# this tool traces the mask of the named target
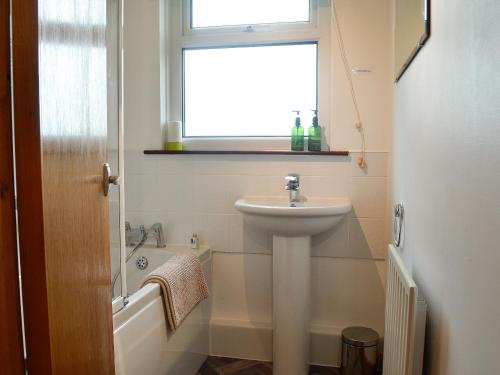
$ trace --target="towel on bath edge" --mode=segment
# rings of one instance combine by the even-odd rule
[[[143,286],[149,283],[158,283],[161,287],[169,325],[174,332],[192,310],[203,300],[207,298],[209,294],[208,287],[199,258],[192,252],[185,254],[176,254],[161,266],[150,273],[145,279],[142,284]]]

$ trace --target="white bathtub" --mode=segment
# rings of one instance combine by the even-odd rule
[[[141,283],[144,277],[155,268],[167,260],[176,252],[193,251],[186,246],[168,246],[164,249],[158,249],[148,246],[135,253],[127,265],[127,285],[130,295],[128,305],[113,316],[114,330],[115,366],[117,375],[195,375],[207,357],[209,348],[210,298],[199,304],[173,334],[168,328],[159,286],[155,284],[149,284],[139,290]],[[211,274],[212,262],[210,248],[204,247],[196,251],[202,263],[207,280],[211,290]],[[143,271],[136,268],[136,259],[141,256],[148,257],[149,267]]]

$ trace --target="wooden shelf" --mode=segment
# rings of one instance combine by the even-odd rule
[[[247,150],[229,151],[207,150],[189,150],[177,151],[155,150],[145,150],[143,154],[150,155],[291,155],[314,156],[348,156],[350,151],[330,151],[320,152],[298,151],[287,151],[279,150],[275,151],[269,150],[261,150],[257,151]]]

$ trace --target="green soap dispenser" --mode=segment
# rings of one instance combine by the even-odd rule
[[[314,114],[312,125],[308,130],[308,149],[309,151],[320,152],[321,150],[322,130],[320,126],[319,127],[318,115],[318,111],[316,110],[311,110],[315,113]]]
[[[293,126],[292,130],[291,143],[291,147],[292,151],[303,151],[304,149],[304,128],[301,126],[300,111],[292,111],[297,113],[297,116],[295,120],[295,126]]]

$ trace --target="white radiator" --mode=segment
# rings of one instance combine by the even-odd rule
[[[418,289],[402,260],[397,249],[390,245],[387,267],[386,312],[385,321],[384,352],[383,375],[422,375],[422,366],[427,306],[424,301],[418,299]]]

